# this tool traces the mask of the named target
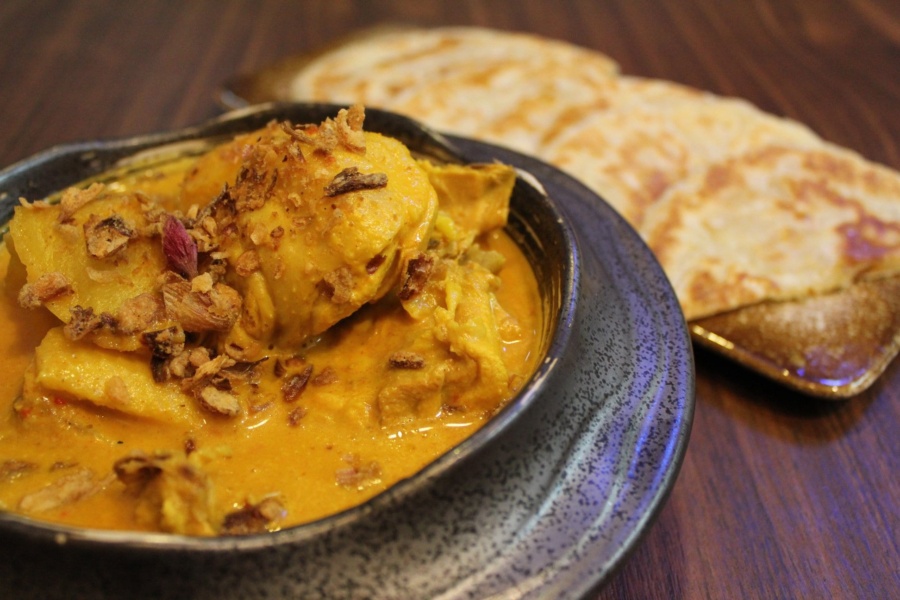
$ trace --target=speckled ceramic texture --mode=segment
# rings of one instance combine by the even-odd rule
[[[399,136],[422,153],[477,162],[500,160],[530,173],[546,191],[559,222],[555,240],[546,247],[532,243],[525,251],[566,262],[542,273],[544,281],[563,274],[559,332],[551,339],[550,357],[524,394],[487,427],[421,474],[359,508],[315,524],[262,536],[200,540],[170,536],[85,532],[39,527],[10,515],[0,518],[0,596],[23,598],[490,598],[577,598],[596,590],[627,556],[662,505],[675,480],[687,444],[694,405],[694,371],[690,339],[675,296],[657,263],[633,230],[598,197],[571,178],[538,161],[503,149],[464,139],[433,136],[407,120],[369,110],[366,127]],[[116,160],[158,145],[255,128],[277,115],[301,122],[316,122],[335,108],[317,105],[254,107],[184,132],[58,148],[0,173],[1,218],[5,221],[16,196],[39,197],[108,168]],[[527,199],[517,201],[519,235],[532,235]],[[568,247],[560,254],[559,228]],[[566,304],[566,285],[576,295]]]

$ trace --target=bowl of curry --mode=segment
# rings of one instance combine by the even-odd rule
[[[628,556],[661,508],[676,478],[687,445],[694,404],[693,356],[683,314],[664,273],[641,238],[609,205],[574,178],[534,158],[475,139],[436,133],[405,117],[373,109],[319,104],[273,104],[249,107],[176,132],[59,146],[0,171],[0,223],[3,227],[0,382],[0,580],[20,598],[79,597],[183,598],[310,597],[378,598],[437,597],[582,598],[597,590]]]
[[[395,506],[459,465],[479,455],[539,398],[566,347],[577,298],[578,252],[565,220],[533,177],[501,162],[468,163],[447,140],[402,117],[357,106],[271,105],[239,111],[195,128],[169,134],[56,148],[0,173],[4,234],[0,257],[4,293],[0,299],[1,365],[6,375],[0,387],[0,529],[56,543],[207,550],[253,549],[308,540],[365,518],[384,504]]]

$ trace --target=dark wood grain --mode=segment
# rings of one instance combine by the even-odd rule
[[[216,115],[222,110],[215,97],[219,84],[236,73],[252,71],[282,57],[321,46],[337,36],[381,22],[411,22],[425,25],[470,24],[529,31],[570,41],[605,52],[618,61],[626,73],[677,81],[722,94],[743,97],[770,112],[803,121],[828,139],[900,170],[900,4],[894,0],[684,0],[480,1],[396,0],[386,2],[181,0],[131,2],[3,0],[0,9],[0,164],[6,165],[52,145],[77,140],[123,136],[182,126]],[[782,388],[700,348],[697,352],[697,407],[691,442],[679,479],[655,523],[621,569],[596,594],[600,598],[888,598],[900,588],[900,365],[894,363],[872,388],[849,402],[825,404]]]

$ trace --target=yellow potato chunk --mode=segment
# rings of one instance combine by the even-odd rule
[[[63,334],[61,328],[57,327],[49,331],[35,352],[35,381],[46,393],[59,393],[88,402],[96,406],[132,416],[161,422],[189,424],[198,422],[192,399],[181,391],[177,385],[155,382],[150,371],[148,357],[135,353],[125,353],[101,348],[89,343],[69,341]]]
[[[157,278],[167,265],[158,240],[137,236],[131,239],[116,230],[135,232],[148,224],[140,202],[135,195],[112,194],[101,191],[97,197],[69,214],[63,212],[63,205],[49,205],[40,203],[30,207],[16,207],[9,234],[13,250],[26,269],[28,284],[34,284],[44,277],[57,274],[70,284],[70,289],[56,294],[41,302],[63,322],[69,322],[71,307],[92,308],[97,315],[103,312],[114,313],[125,301],[155,288]],[[85,229],[90,229],[92,223],[97,236],[86,236]],[[103,227],[104,220],[110,220],[116,227]],[[112,231],[112,235],[103,237],[104,230]],[[102,246],[110,237],[114,238],[106,247]]]

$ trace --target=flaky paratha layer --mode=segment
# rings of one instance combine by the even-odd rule
[[[649,213],[641,231],[675,287],[687,319],[694,319],[766,300],[786,300],[845,287],[864,277],[878,277],[900,271],[900,175],[835,146],[823,144],[820,148],[798,148],[770,145],[708,165],[673,186]]]
[[[438,129],[502,143],[526,152],[534,152],[545,128],[565,118],[568,111],[592,110],[604,107],[605,87],[615,80],[618,65],[606,56],[574,45],[531,35],[470,27],[447,27],[434,29],[407,29],[389,30],[355,40],[312,61],[292,82],[292,93],[299,99],[344,102],[358,102],[414,116]]]

